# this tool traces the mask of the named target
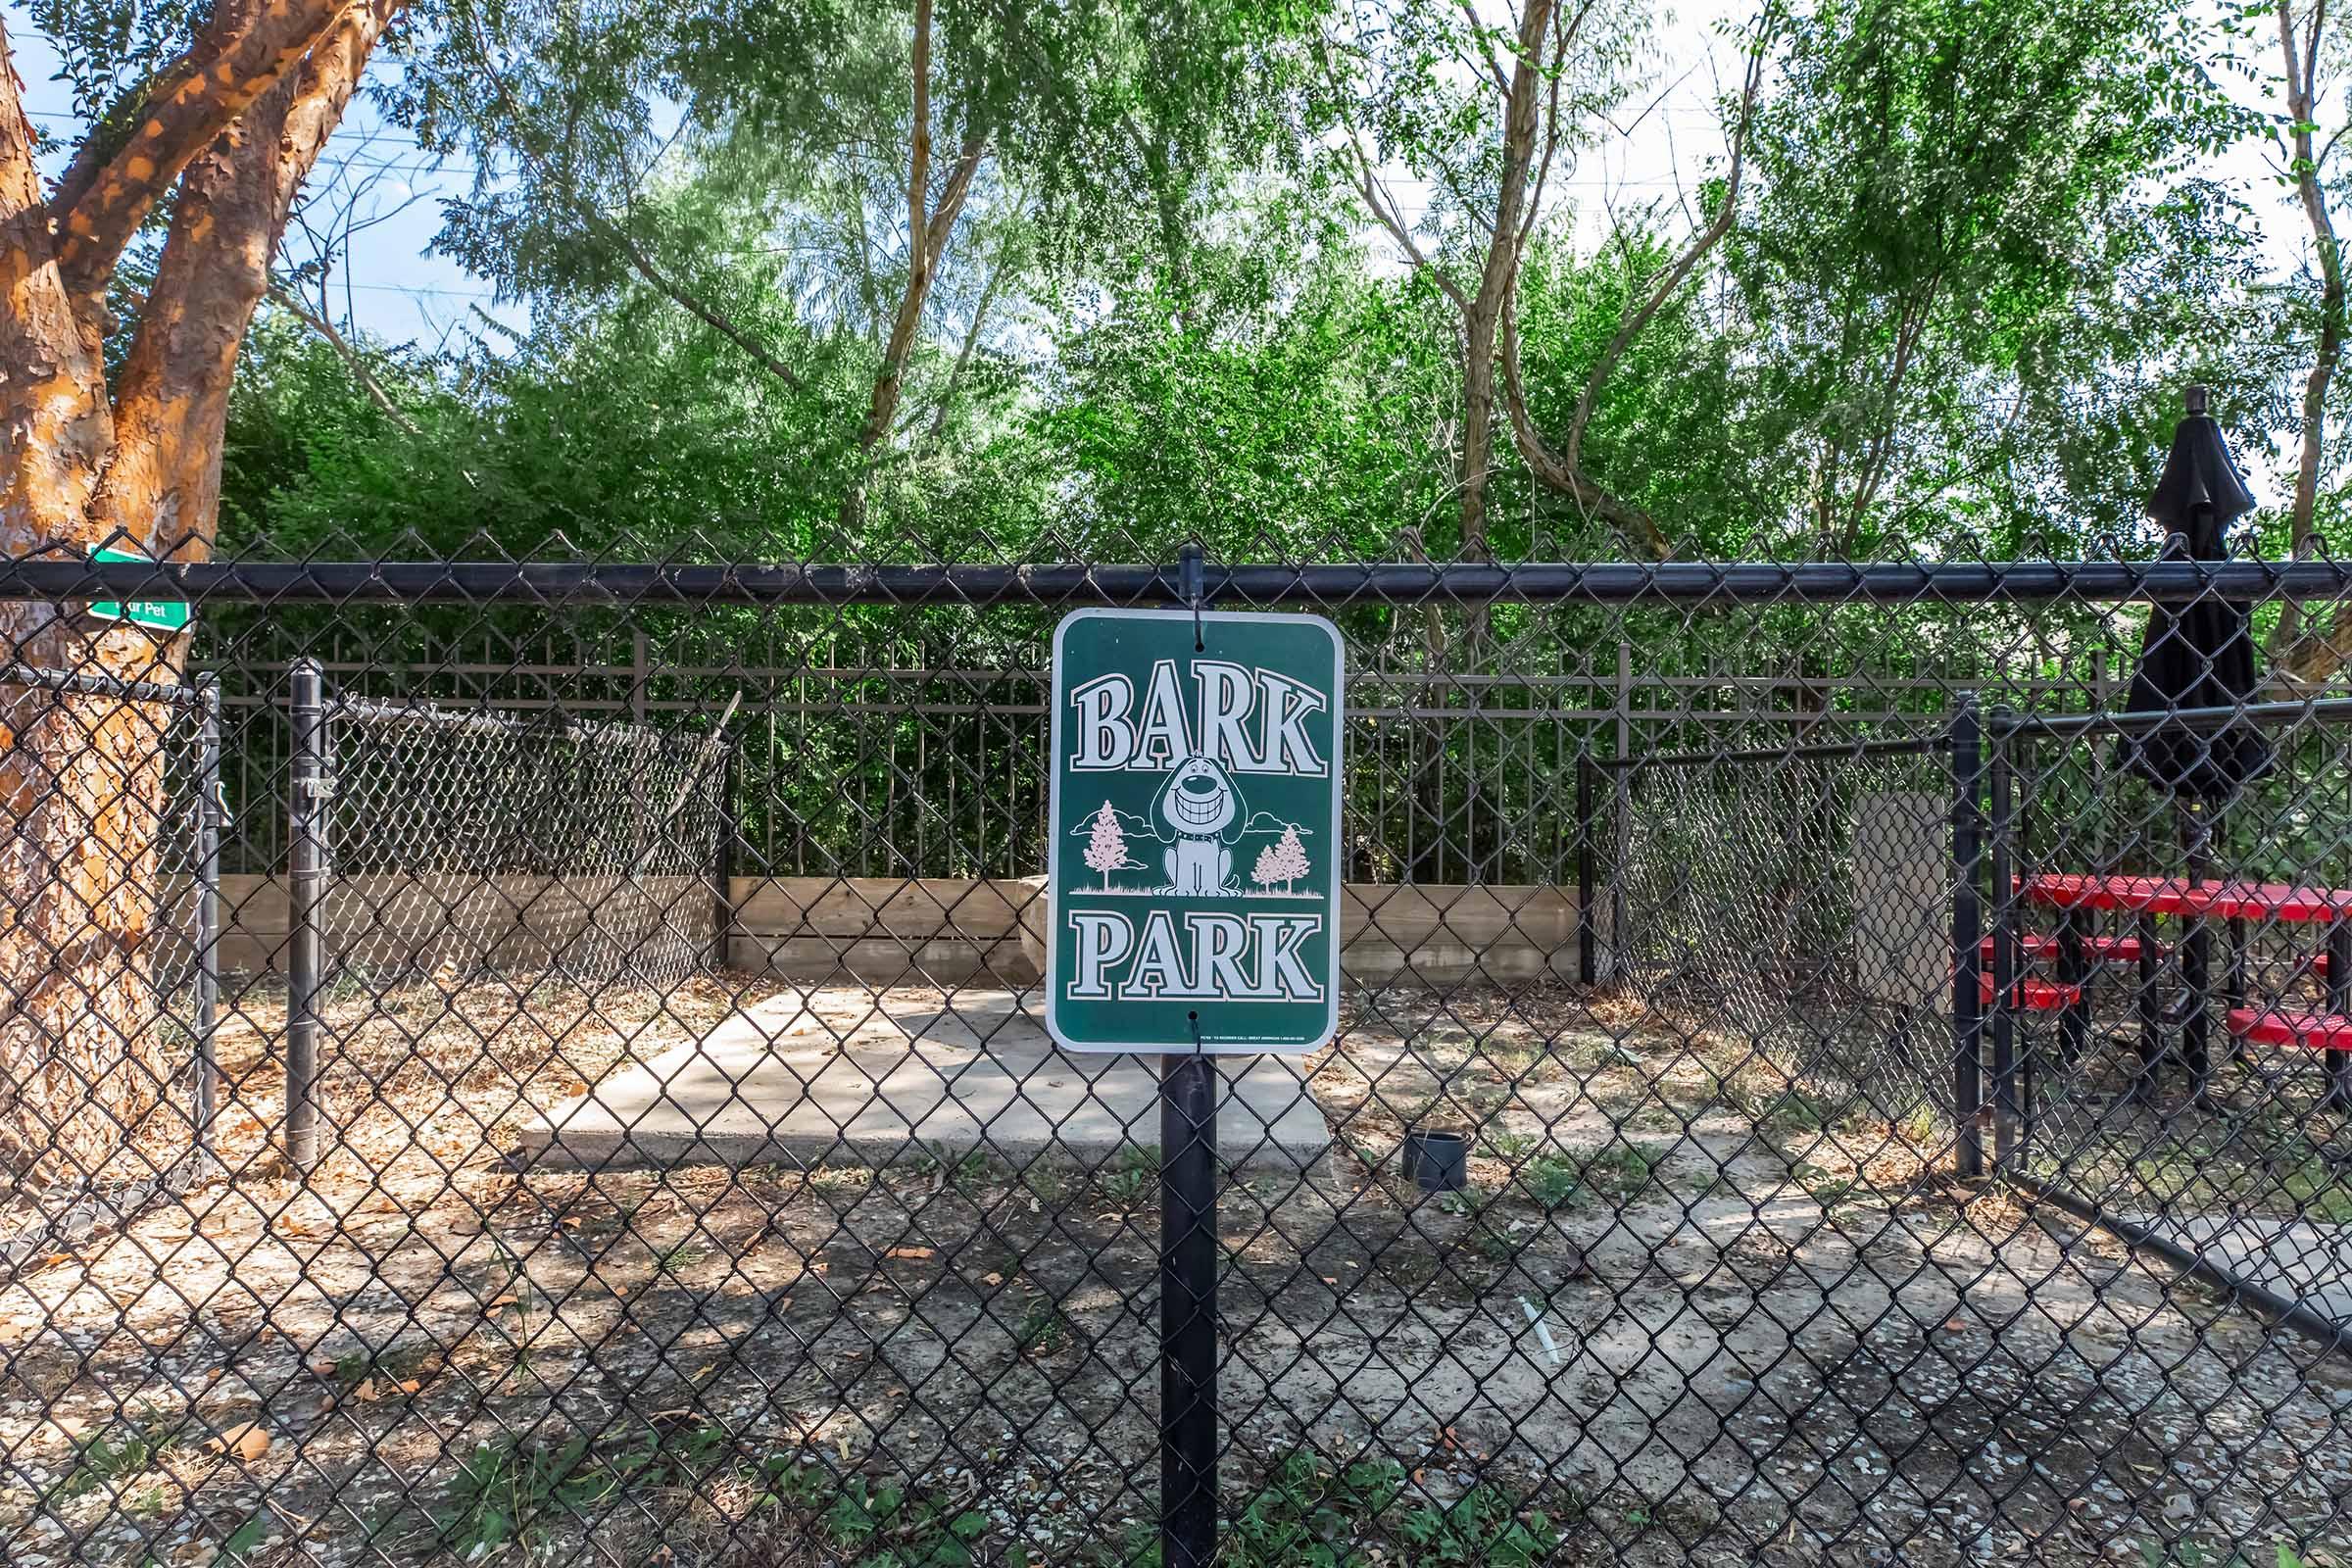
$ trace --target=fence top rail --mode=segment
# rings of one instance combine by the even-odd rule
[[[217,679],[208,672],[189,683],[135,680],[89,672],[64,670],[13,661],[0,662],[0,684],[74,694],[159,703],[182,707],[220,708],[220,697]]]
[[[1638,772],[1649,768],[1698,767],[1712,764],[1813,760],[1855,760],[1872,757],[1932,754],[1949,745],[1948,731],[1940,728],[1931,735],[1893,739],[1793,744],[1788,746],[1637,754],[1629,757],[1594,758],[1594,765],[1606,771]]]
[[[2097,732],[2126,735],[2169,727],[2196,731],[2219,730],[2240,722],[2273,727],[2305,720],[2352,719],[2352,698],[2278,700],[2227,706],[2049,715],[1996,709],[1983,715],[1987,733],[1996,736],[2063,737]]]
[[[336,714],[391,726],[412,725],[462,733],[567,741],[583,744],[640,741],[662,745],[681,743],[707,744],[724,737],[717,733],[668,731],[618,718],[587,723],[550,721],[554,713],[571,710],[576,704],[530,704],[526,714],[449,706],[422,700],[413,702],[337,694],[330,701]],[[735,705],[729,703],[724,710],[730,718]]]
[[[740,605],[985,606],[1178,605],[1191,602],[1175,564],[865,565],[835,564],[722,564],[454,562],[93,562],[53,554],[0,558],[0,602],[178,597],[214,603],[520,603],[569,607]],[[1592,563],[1207,565],[1200,582],[1208,601],[1313,606],[1388,603],[1850,602],[1887,604],[2000,601],[2170,602],[2208,597],[2312,599],[2352,597],[2352,562],[2192,561],[1879,564]]]

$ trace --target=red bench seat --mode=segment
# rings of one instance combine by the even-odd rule
[[[2022,977],[2016,982],[2019,1005],[2027,1011],[2058,1011],[2080,1004],[2083,989],[2078,985],[2063,985],[2039,979]],[[1988,1006],[1993,1004],[1996,993],[1994,976],[1981,973],[1979,991],[1981,1004]]]
[[[2084,956],[2096,963],[2137,963],[2142,945],[2136,936],[2094,936],[2083,938]],[[2051,934],[2032,933],[2021,935],[2020,944],[2024,958],[2034,962],[2055,962],[2060,953],[2060,938]],[[1995,956],[1997,938],[1987,937],[1981,944],[1982,958],[1989,963]],[[2159,955],[2167,950],[2160,943],[2157,948]]]
[[[2315,1012],[2285,1012],[2237,1006],[2228,1012],[2228,1026],[2231,1034],[2256,1043],[2335,1051],[2352,1050],[2352,1018],[2341,1014]]]

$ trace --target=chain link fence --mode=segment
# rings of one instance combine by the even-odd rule
[[[2276,672],[2229,715],[2265,733],[2273,765],[2231,794],[2182,802],[2118,750],[2178,712],[2120,712],[2153,605],[2244,604],[2260,636],[2289,597],[2322,626],[2352,597],[2352,572],[2329,563],[1428,566],[819,566],[407,564],[318,560],[155,568],[0,563],[0,598],[49,610],[18,654],[110,672],[67,702],[15,686],[0,778],[0,1075],[17,1116],[58,1130],[186,1102],[190,1047],[155,1056],[149,1020],[184,1010],[171,964],[89,987],[93,953],[123,951],[170,836],[162,783],[102,782],[88,756],[169,757],[183,668],[217,681],[232,852],[195,949],[220,974],[209,1169],[86,1236],[30,1250],[1,1289],[0,1524],[19,1562],[946,1564],[1204,1562],[1265,1564],[2335,1562],[2352,1552],[2348,1133],[2328,1071],[2351,1037],[2344,688]],[[1043,1028],[1049,643],[1064,609],[1197,604],[1328,615],[1346,642],[1340,1032],[1311,1055],[1218,1057],[1199,1105],[1164,1096],[1160,1059],[1064,1054]],[[107,595],[194,601],[188,635],[57,621]],[[51,1192],[31,1158],[9,1168],[14,1204]],[[1183,1382],[1163,1379],[1163,1325],[1182,1323]]]
[[[4,775],[13,801],[5,865],[25,883],[73,889],[67,908],[12,902],[0,986],[12,1004],[0,1016],[0,1060],[6,1060],[5,1202],[0,1204],[0,1276],[70,1249],[211,1173],[205,1144],[216,1106],[215,1036],[219,1025],[220,841],[223,824],[218,687],[45,667],[0,657],[0,728],[9,740]],[[74,908],[103,899],[117,918],[93,931]]]

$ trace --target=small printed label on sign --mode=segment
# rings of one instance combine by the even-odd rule
[[[107,600],[91,602],[87,612],[96,619],[120,620],[170,631],[183,630],[189,623],[193,612],[186,601],[143,599],[126,602]],[[151,562],[148,557],[110,548],[101,548],[92,552],[91,559],[97,563]]]
[[[1057,629],[1054,655],[1046,1006],[1048,1032],[1066,1050],[1101,1052],[1304,1053],[1328,1042],[1337,1027],[1340,942],[1340,785],[1344,729],[1344,645],[1329,620],[1302,614],[1085,610],[1067,616]]]

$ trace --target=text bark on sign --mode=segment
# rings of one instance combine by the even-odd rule
[[[1122,1052],[1302,1052],[1327,1043],[1337,1026],[1344,667],[1341,637],[1326,619],[1302,614],[1085,610],[1065,617],[1054,636],[1046,1027],[1067,1050]]]

